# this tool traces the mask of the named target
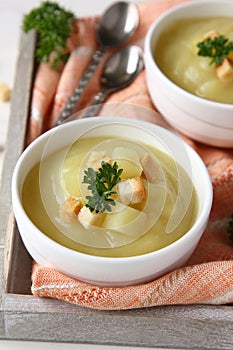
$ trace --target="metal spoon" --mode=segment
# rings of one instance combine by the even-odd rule
[[[85,118],[97,115],[102,106],[101,103],[103,103],[109,95],[131,84],[135,79],[141,71],[144,65],[143,60],[143,50],[139,46],[133,45],[124,48],[109,57],[104,66],[100,79],[101,86],[103,87],[102,91],[95,95],[91,105],[87,110],[85,114],[80,117]]]
[[[97,38],[100,45],[100,49],[96,50],[90,63],[83,75],[72,95],[65,106],[55,125],[60,125],[65,119],[69,117],[75,107],[78,103],[87,85],[98,65],[101,61],[106,50],[120,45],[133,35],[139,23],[139,14],[137,6],[132,3],[120,1],[114,4],[107,9],[101,17],[97,33]]]

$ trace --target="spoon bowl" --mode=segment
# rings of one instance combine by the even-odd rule
[[[138,26],[139,22],[139,17],[138,10],[135,4],[121,1],[114,4],[107,9],[101,17],[99,27],[97,31],[97,37],[99,42],[102,47],[108,48],[112,47],[116,47],[129,38],[135,31]]]
[[[105,88],[112,89],[118,89],[128,85],[136,78],[141,71],[143,67],[143,51],[139,46],[133,45],[132,46],[128,46],[117,52],[108,58],[105,64],[101,75],[100,80],[101,85]]]
[[[105,101],[108,96],[114,92],[123,88],[131,84],[136,78],[144,67],[143,58],[143,50],[139,46],[135,45],[131,45],[124,48],[115,53],[108,58],[104,65],[100,79],[100,83],[103,89],[99,93],[95,95],[91,105],[82,117],[85,118],[98,115],[98,113],[102,106],[101,104]]]

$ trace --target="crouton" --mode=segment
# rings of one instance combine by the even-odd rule
[[[158,182],[161,176],[160,171],[160,169],[157,164],[150,154],[146,153],[145,153],[143,157],[142,157],[140,161],[142,166],[143,172],[146,178],[149,183],[156,183],[157,180]]]
[[[230,52],[227,57],[228,59],[228,61],[229,59],[231,63],[233,60],[233,52]]]
[[[9,101],[10,99],[11,94],[11,90],[6,83],[0,83],[0,101]]]
[[[207,32],[206,32],[203,37],[204,39],[211,38],[209,39],[214,39],[215,37],[219,37],[220,35],[220,33],[215,30],[211,30]]]
[[[101,167],[101,163],[104,161],[105,162],[109,162],[110,158],[105,151],[101,151],[97,152],[96,151],[92,151],[87,162],[87,168],[91,168],[95,170],[96,172]]]
[[[222,65],[217,66],[216,69],[217,76],[221,81],[225,82],[229,82],[233,81],[233,62],[226,58],[224,58],[221,64]]]
[[[81,201],[74,197],[68,197],[63,203],[59,211],[60,217],[64,223],[70,223],[74,222],[77,218],[77,216],[80,211],[82,207],[82,205]]]
[[[89,208],[85,206],[83,206],[78,215],[78,219],[82,226],[87,229],[91,227],[92,226],[100,226],[103,221],[105,217],[104,213],[98,212],[100,213],[92,212],[91,212]]]
[[[143,202],[146,198],[146,192],[143,183],[142,179],[138,177],[137,177],[125,180],[118,183],[117,188],[118,198],[120,202],[126,205],[133,204],[135,204]]]

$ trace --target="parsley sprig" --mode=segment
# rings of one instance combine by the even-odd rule
[[[66,41],[70,35],[72,31],[71,25],[75,18],[75,16],[72,12],[68,11],[61,7],[55,2],[44,1],[39,8],[34,8],[31,12],[24,16],[23,23],[23,29],[26,33],[32,29],[36,29],[39,34],[39,39],[37,48],[36,53],[36,58],[38,62],[49,62],[51,58],[52,52],[54,55],[52,66],[54,69],[58,69],[58,63],[62,61],[66,62],[68,55],[66,51]]]
[[[222,35],[211,38],[209,37],[198,43],[197,46],[199,48],[198,55],[201,56],[208,57],[212,58],[210,62],[210,65],[214,63],[217,67],[218,66],[222,63],[223,59],[227,57],[231,51],[232,53],[233,51],[233,42],[231,41],[223,35]]]
[[[233,245],[233,213],[231,216],[231,219],[229,223],[228,234],[229,232],[229,237]]]
[[[104,212],[106,211],[111,212],[112,208],[115,204],[115,202],[111,196],[117,192],[113,189],[121,180],[120,176],[124,169],[118,169],[118,165],[115,161],[113,165],[106,162],[101,162],[101,168],[97,171],[91,168],[84,171],[83,183],[88,184],[87,189],[92,192],[92,196],[86,196],[87,202],[86,206],[90,209],[91,212],[95,211],[96,213],[100,212]]]

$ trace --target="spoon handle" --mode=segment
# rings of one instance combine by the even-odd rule
[[[115,89],[106,89],[108,88],[104,89],[95,95],[92,102],[90,106],[87,110],[87,112],[82,115],[82,118],[86,118],[90,117],[97,116],[102,107],[102,104],[107,98],[114,90]]]
[[[77,105],[87,85],[94,73],[102,59],[105,51],[103,48],[98,49],[100,50],[96,50],[91,61],[88,66],[77,86],[65,106],[61,114],[56,122],[55,126],[57,126],[63,123],[72,113],[74,109]]]

